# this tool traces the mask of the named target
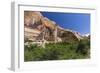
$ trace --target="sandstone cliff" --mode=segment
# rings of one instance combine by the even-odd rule
[[[43,16],[40,12],[26,11],[24,13],[24,23],[25,29],[24,27],[25,31],[25,35],[24,33],[25,39],[27,41],[36,41],[45,39],[47,41],[54,41],[58,42],[65,41],[74,40],[78,40],[79,42],[80,39],[84,39],[83,38],[78,32],[67,29],[65,29],[56,24],[56,22],[52,21],[46,17]]]

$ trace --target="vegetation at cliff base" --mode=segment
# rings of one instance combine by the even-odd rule
[[[24,61],[38,61],[53,60],[60,60],[75,59],[83,59],[90,58],[90,41],[86,39],[79,41],[75,42],[75,41],[66,42],[52,43],[46,44],[45,48],[42,48],[40,45],[40,47],[35,44],[25,45],[24,48],[25,46],[24,53]]]

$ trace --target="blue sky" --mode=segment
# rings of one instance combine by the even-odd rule
[[[49,19],[54,21],[60,26],[67,29],[71,29],[72,30],[77,31],[83,35],[86,34],[90,34],[90,14],[80,13],[66,13],[52,12],[41,12],[45,18],[46,17],[49,18]]]

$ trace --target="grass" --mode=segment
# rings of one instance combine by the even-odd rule
[[[46,44],[45,48],[40,47],[35,44],[31,44],[27,46],[25,46],[24,53],[24,60],[27,61],[38,61],[53,60],[59,60],[74,59],[83,59],[90,58],[90,53],[89,55],[90,49],[90,41],[88,40],[83,40],[79,41],[76,41],[78,42],[74,41],[66,42],[56,43],[52,43]]]

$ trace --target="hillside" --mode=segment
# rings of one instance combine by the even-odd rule
[[[82,39],[84,38],[78,33],[80,32],[73,31],[69,29],[65,29],[61,27],[57,24],[56,23],[55,21],[52,21],[46,17],[45,17],[39,12],[27,11],[26,10],[24,14],[24,18],[25,32],[25,40],[28,39],[26,40],[32,41],[43,40],[43,38],[47,41],[54,41],[59,42],[73,40],[77,41],[75,40],[80,41],[78,40]]]

